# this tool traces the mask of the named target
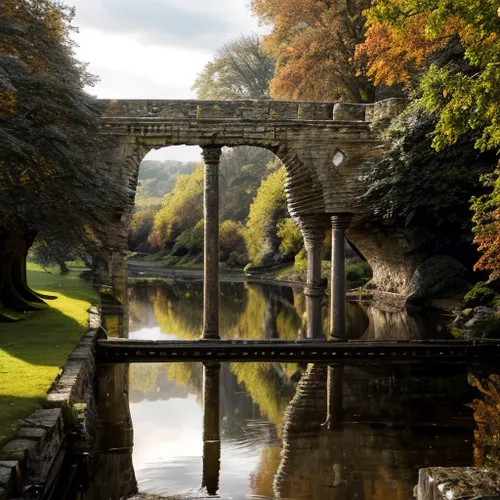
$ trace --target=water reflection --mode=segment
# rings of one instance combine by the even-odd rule
[[[307,310],[306,299],[300,290],[284,286],[278,286],[237,283],[221,283],[220,312],[220,334],[222,338],[259,339],[291,339],[307,337]],[[151,335],[151,328],[157,328],[154,338],[198,339],[201,335],[203,308],[201,283],[190,281],[178,281],[152,285],[137,285],[130,289],[130,319],[131,331],[139,331],[143,328],[148,328],[147,335]],[[349,338],[370,340],[379,339],[409,339],[442,338],[449,336],[443,326],[445,319],[427,312],[423,315],[413,314],[400,310],[350,302],[346,309],[346,330]],[[321,313],[322,332],[329,332],[328,300],[323,298]],[[142,338],[138,332],[135,338]]]
[[[462,405],[470,397],[471,389],[468,385],[465,367],[434,367],[425,375],[407,366],[403,371],[386,369],[383,379],[380,370],[362,369],[350,367],[335,372],[328,389],[328,405],[326,394],[327,367],[310,365],[300,382],[295,396],[287,409],[284,420],[282,460],[274,480],[274,494],[276,498],[311,499],[411,499],[418,468],[438,464],[442,466],[470,465],[472,453],[472,419],[468,410]],[[329,405],[334,404],[330,430],[326,430],[323,421]],[[427,386],[438,377],[440,387],[428,394]],[[408,377],[412,379],[413,392],[408,393],[403,383]],[[442,390],[453,387],[453,394],[441,400]],[[422,401],[424,406],[415,411]]]
[[[203,383],[203,473],[201,486],[205,489],[209,495],[215,495],[219,488],[220,459],[221,455],[220,411],[220,363],[205,363],[203,367],[203,372],[204,376]]]
[[[132,458],[133,442],[133,431],[128,399],[129,385],[129,370],[128,365],[113,365],[111,366],[101,366],[97,368],[96,380],[95,434],[93,442],[92,480],[88,489],[79,498],[83,500],[118,500],[129,496],[137,492],[137,485]]]
[[[411,499],[418,468],[433,465],[470,465],[472,461],[472,418],[467,403],[473,399],[465,366],[441,365],[331,366],[266,363],[176,363],[168,364],[138,364],[105,368],[98,380],[98,427],[93,484],[84,498],[90,500],[113,500],[133,494],[137,487],[140,492],[187,499],[208,495],[239,499],[251,494],[258,497],[298,499]],[[221,283],[221,336],[227,338],[294,338],[304,334],[306,304],[302,294],[289,288]],[[199,338],[202,327],[202,304],[200,283],[179,282],[152,286],[135,286],[129,292],[130,337],[150,339]],[[373,307],[349,304],[347,325],[350,338],[420,338],[431,335],[423,319],[394,311],[380,311]],[[323,328],[328,331],[328,311],[323,307]],[[132,452],[132,420],[134,443]]]

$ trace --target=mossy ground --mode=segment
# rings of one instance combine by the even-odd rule
[[[26,416],[36,408],[44,405],[47,391],[71,352],[84,332],[88,321],[88,310],[91,304],[97,303],[98,298],[91,285],[79,278],[79,271],[71,271],[69,275],[59,276],[57,269],[51,269],[51,275],[35,264],[28,264],[28,282],[31,288],[38,292],[57,297],[47,302],[50,307],[39,311],[27,313],[24,320],[14,323],[0,323],[0,443],[11,437],[15,430],[18,421]]]

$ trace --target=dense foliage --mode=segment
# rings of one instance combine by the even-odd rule
[[[190,175],[183,175],[178,178],[175,189],[165,196],[160,210],[155,216],[153,228],[150,239],[152,244],[158,248],[168,247],[172,247],[176,239],[186,230],[195,226],[202,217],[203,179],[203,165],[198,165],[194,172]]]
[[[375,96],[373,84],[367,78],[365,61],[361,58],[354,59],[355,47],[364,40],[364,22],[362,11],[370,6],[370,0],[252,0],[251,5],[254,11],[262,22],[272,24],[272,32],[264,38],[264,48],[277,59],[276,71],[271,84],[271,95],[276,98],[317,100],[324,101],[341,99],[358,102],[363,101],[373,101]]]
[[[281,262],[283,254],[292,256],[300,250],[300,237],[294,229],[294,223],[288,218],[285,189],[286,170],[282,165],[263,181],[251,206],[245,236],[249,257],[253,265],[257,266],[275,264]]]
[[[269,215],[267,211],[269,203],[277,203],[280,207],[280,217],[271,216],[266,224],[266,235],[273,234],[277,242],[268,250],[272,253],[293,255],[300,249],[302,242],[299,230],[287,217],[284,187],[285,171],[282,167],[278,182],[274,182],[276,189],[271,193],[267,193],[265,186],[269,184],[266,180],[280,165],[271,152],[260,148],[250,147],[240,147],[224,150],[220,161],[219,178],[221,194],[220,201],[220,257],[222,261],[235,266],[243,266],[256,255],[246,250],[250,241],[260,238],[262,234],[251,235],[254,230]],[[144,208],[136,213],[132,219],[130,243],[132,249],[147,250],[146,239],[158,250],[165,250],[175,256],[184,257],[187,252],[192,258],[196,258],[203,248],[203,229],[202,210],[203,188],[203,166],[199,165],[191,175],[177,175],[177,182],[173,190],[165,195],[161,208],[155,213],[154,208]],[[254,214],[253,221],[245,228],[252,210]],[[260,222],[256,222],[255,213],[261,213]],[[277,231],[283,232],[283,237],[276,239]],[[285,246],[280,250],[280,240],[285,241]],[[151,229],[149,225],[154,213],[154,221]],[[270,202],[270,196],[277,198]],[[150,180],[154,183],[154,176]]]
[[[64,245],[98,245],[110,219],[126,197],[106,174],[107,166],[98,154],[101,145],[98,133],[99,112],[91,98],[83,90],[84,86],[92,83],[92,78],[74,57],[70,37],[72,10],[49,0],[5,0],[0,5],[1,32],[0,46],[0,305],[25,309],[32,307],[26,301],[37,301],[36,297],[25,285],[25,259],[27,251],[36,237],[49,246]]]
[[[454,144],[465,134],[472,132],[476,135],[475,146],[482,151],[489,150],[498,152],[500,148],[500,30],[500,13],[497,0],[431,0],[424,2],[417,0],[379,0],[367,11],[368,29],[365,43],[359,49],[359,54],[368,58],[368,73],[378,82],[389,84],[394,82],[413,83],[415,95],[428,110],[436,116],[437,120],[432,146],[441,151],[446,146]],[[476,267],[491,271],[493,277],[500,276],[500,178],[498,172],[485,178],[490,191],[474,200],[476,242],[483,253]]]
[[[418,251],[428,255],[444,254],[454,256],[471,270],[478,256],[472,244],[473,235],[470,208],[470,198],[486,192],[480,177],[494,170],[497,156],[490,152],[482,153],[474,148],[475,138],[473,134],[465,134],[453,145],[439,152],[431,147],[432,135],[437,119],[418,103],[411,106],[395,120],[385,134],[384,154],[372,162],[371,169],[367,172],[366,181],[370,187],[367,196],[373,208],[375,218],[372,223],[378,219],[387,227],[389,221],[393,229],[398,227],[412,233],[412,238]]]

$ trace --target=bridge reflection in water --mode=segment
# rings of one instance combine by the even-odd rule
[[[319,365],[236,363],[177,363],[167,365],[153,364],[124,365],[104,365],[99,368],[96,417],[98,422],[92,484],[83,498],[87,500],[115,500],[141,492],[176,498],[194,498],[218,494],[223,498],[259,497],[297,499],[411,499],[418,468],[432,465],[459,466],[472,464],[473,421],[470,409],[466,406],[475,396],[467,382],[467,367],[463,365],[374,365],[334,367]],[[221,321],[229,336],[255,338],[264,329],[266,337],[291,338],[301,328],[305,306],[302,296],[286,288],[232,285],[221,299]],[[131,338],[188,338],[199,334],[201,317],[196,283],[132,288],[130,295]],[[423,319],[366,308],[367,314],[358,308],[349,313],[351,337],[384,338],[387,327],[395,339],[395,327],[400,323],[399,338],[421,338],[430,331],[422,329]],[[116,318],[109,325],[118,325],[116,333],[123,336]],[[132,421],[134,425],[134,449],[132,445]],[[271,307],[274,320],[269,321]]]

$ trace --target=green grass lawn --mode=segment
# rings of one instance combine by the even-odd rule
[[[49,308],[26,314],[26,319],[15,323],[0,323],[0,444],[13,435],[19,420],[25,417],[38,407],[45,405],[47,391],[86,329],[88,318],[88,307],[98,302],[98,297],[91,285],[78,277],[80,271],[72,271],[68,276],[60,276],[57,269],[51,269],[51,275],[35,264],[28,264],[28,282],[31,288],[40,293],[56,296],[55,300],[47,301]]]

